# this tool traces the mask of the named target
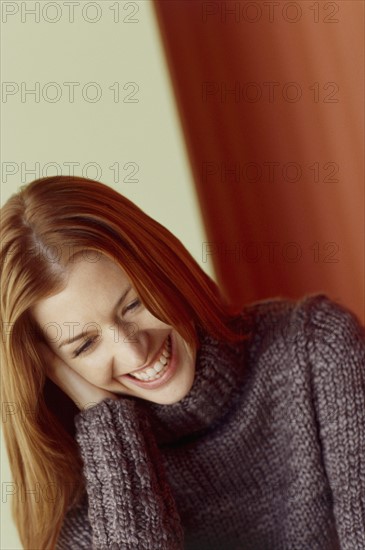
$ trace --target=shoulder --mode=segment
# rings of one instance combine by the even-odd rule
[[[360,413],[363,422],[365,418],[365,329],[356,315],[345,306],[323,295],[306,297],[298,307],[296,316],[298,328],[295,344],[297,356],[303,358],[307,365],[312,383],[313,400],[318,410],[319,420],[322,425],[327,425],[330,420],[338,425],[342,422],[349,424],[352,418],[354,423],[358,422]]]
[[[311,359],[315,367],[322,357],[322,369],[324,363],[331,366],[331,359],[337,358],[336,364],[337,368],[341,368],[340,358],[347,359],[356,358],[356,364],[363,364],[365,369],[365,329],[356,315],[345,306],[321,293],[317,293],[304,296],[298,300],[282,297],[277,297],[248,304],[241,313],[242,330],[251,331],[250,348],[253,352],[288,353],[293,359],[304,355],[306,360]]]
[[[298,302],[295,311],[298,326],[302,325],[309,336],[320,338],[325,335],[331,335],[333,341],[338,338],[344,340],[353,338],[362,340],[364,336],[364,327],[357,316],[347,307],[323,294],[308,295]]]
[[[280,335],[294,338],[295,334],[300,331],[305,333],[307,338],[320,338],[326,335],[332,335],[331,340],[353,338],[362,340],[364,338],[365,330],[359,319],[350,309],[322,293],[318,293],[305,296],[298,300],[282,297],[276,297],[251,303],[245,306],[240,315],[241,323],[263,338],[267,332],[275,333],[278,338]]]
[[[365,368],[365,329],[356,315],[347,307],[323,294],[307,296],[298,302],[293,315],[293,326],[291,333],[298,345],[305,345],[308,355],[314,366],[320,361],[322,366],[327,364],[332,368],[343,368],[344,363],[351,363]]]
[[[365,329],[358,318],[350,309],[325,295],[320,293],[306,296],[298,300],[279,298],[253,303],[242,312],[244,317],[251,320],[252,332],[247,349],[251,374],[262,384],[270,388],[275,395],[280,391],[281,399],[289,403],[290,410],[289,418],[298,419],[298,415],[307,409],[309,417],[314,414],[320,430],[320,438],[337,442],[339,425],[348,434],[358,434],[359,427],[365,422]]]

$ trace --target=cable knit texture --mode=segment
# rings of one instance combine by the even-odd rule
[[[196,360],[196,374],[192,388],[182,400],[171,405],[161,405],[130,396],[123,396],[117,400],[107,399],[75,416],[76,437],[84,463],[87,493],[82,503],[67,513],[56,550],[106,549],[150,550],[365,550],[365,329],[353,313],[324,294],[314,294],[297,301],[279,297],[248,304],[236,321],[243,333],[251,332],[250,339],[238,344],[223,343],[200,331],[200,345]]]

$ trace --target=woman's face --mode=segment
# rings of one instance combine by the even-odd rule
[[[41,328],[51,349],[69,366],[88,381],[96,386],[118,394],[132,395],[161,404],[170,404],[181,400],[189,391],[194,381],[196,350],[192,350],[174,329],[152,315],[141,302],[126,273],[114,262],[101,254],[96,261],[89,261],[86,256],[80,256],[72,263],[66,288],[59,293],[38,302],[32,309],[33,316]],[[154,366],[154,370],[146,372],[150,376],[155,376],[155,372],[159,370],[159,379],[140,382],[135,378],[126,375],[140,369],[140,373]]]

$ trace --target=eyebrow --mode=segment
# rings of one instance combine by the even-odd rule
[[[62,342],[61,341],[60,345],[58,346],[59,350],[62,346],[71,344],[87,335],[89,331],[80,334]],[[113,309],[114,312],[124,301],[126,297],[130,291],[132,287],[133,286],[129,285],[118,300]]]

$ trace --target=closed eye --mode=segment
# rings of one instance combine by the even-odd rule
[[[82,347],[77,350],[73,353],[73,357],[77,357],[80,355],[81,355],[91,348],[96,340],[100,336],[97,336],[93,338],[89,338]],[[91,347],[90,345],[91,343]]]
[[[140,299],[137,299],[133,302],[123,310],[123,314],[131,310],[136,309],[141,303]]]
[[[95,342],[99,337],[99,335],[92,338],[90,338],[79,348],[71,355],[75,358],[83,354],[92,348]],[[128,306],[123,310],[123,315],[129,311],[131,311],[135,309],[141,304],[141,299],[137,299],[134,301]]]

